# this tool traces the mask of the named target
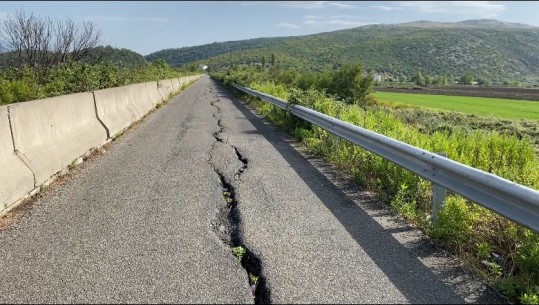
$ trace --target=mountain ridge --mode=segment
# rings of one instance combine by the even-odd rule
[[[232,64],[260,65],[263,56],[269,62],[270,55],[275,54],[281,66],[301,70],[320,71],[360,60],[369,70],[394,78],[401,77],[410,78],[418,72],[428,75],[445,75],[457,78],[470,71],[476,77],[500,82],[507,79],[528,82],[539,82],[539,27],[516,23],[504,22],[492,19],[480,19],[455,22],[434,22],[424,20],[398,24],[379,24],[322,33],[299,36],[277,37],[265,37],[243,40],[219,42],[192,47],[174,48],[157,51],[144,57],[150,62],[162,58],[175,67],[190,64],[207,64],[212,69],[225,69]]]

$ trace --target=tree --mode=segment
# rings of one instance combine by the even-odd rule
[[[483,78],[479,79],[477,81],[479,85],[486,86],[490,86],[491,84],[490,80]]]
[[[276,56],[273,52],[271,55],[271,65],[272,67],[276,67],[277,61]]]
[[[332,73],[331,82],[327,89],[329,94],[334,94],[346,102],[358,104],[358,105],[365,104],[369,95],[374,91],[374,80],[372,75],[363,76],[363,66],[357,63],[355,64],[351,64],[345,65]]]
[[[416,85],[421,86],[425,85],[425,79],[420,71],[412,78],[412,81],[414,81]]]
[[[77,25],[70,19],[63,21],[54,21],[48,18],[37,17],[32,13],[28,14],[22,10],[16,12],[13,16],[8,15],[7,19],[0,26],[0,39],[3,43],[2,49],[15,54],[16,61],[10,64],[17,66],[27,66],[43,70],[50,68],[57,65],[69,62],[78,61],[86,57],[91,50],[98,45],[100,38],[100,33],[96,28],[94,24],[86,21],[81,25]]]
[[[440,86],[446,86],[448,84],[448,80],[447,77],[443,75],[438,75],[440,76],[437,76],[434,82],[432,82]]]
[[[468,85],[472,85],[473,83],[473,74],[472,76],[471,72],[467,72],[466,74],[461,77],[459,81],[461,84]]]
[[[261,62],[262,64],[262,69],[265,69],[266,65],[266,60],[265,56],[262,56]]]

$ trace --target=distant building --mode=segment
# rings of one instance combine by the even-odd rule
[[[199,69],[204,70],[205,70],[209,67],[206,65],[199,65]]]
[[[374,74],[373,78],[375,82],[381,82],[382,80],[382,75],[380,74]]]

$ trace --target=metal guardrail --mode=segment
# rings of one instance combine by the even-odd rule
[[[252,89],[233,84],[234,87],[248,94],[259,98],[289,112],[363,148],[403,167],[423,178],[452,191],[519,224],[539,233],[539,191],[535,190],[500,177],[449,159],[439,155],[413,146],[323,114],[302,106],[290,104],[286,101]]]

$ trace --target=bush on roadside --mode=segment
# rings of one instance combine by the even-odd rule
[[[12,68],[0,71],[0,105],[21,102],[73,93],[84,92],[144,82],[184,76],[186,73],[172,68],[163,62],[130,68],[120,67],[110,63],[91,64],[79,62],[75,62],[68,64],[60,65],[39,73],[34,69],[28,67],[18,68]]]

